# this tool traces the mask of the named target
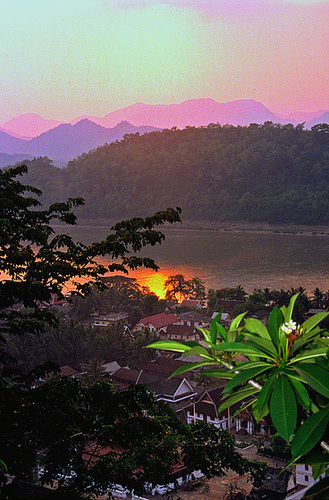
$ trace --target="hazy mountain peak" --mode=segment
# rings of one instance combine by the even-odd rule
[[[35,137],[55,127],[64,122],[56,120],[47,120],[43,118],[39,115],[35,113],[28,113],[20,115],[0,125],[4,130],[8,133],[15,136],[25,137],[30,138]]]

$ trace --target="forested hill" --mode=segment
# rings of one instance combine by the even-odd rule
[[[184,219],[267,221],[271,223],[329,223],[329,125],[317,125],[310,130],[304,130],[303,126],[266,124],[262,125],[253,124],[247,127],[211,125],[199,128],[188,127],[182,130],[174,129],[142,135],[127,135],[122,141],[103,146],[70,162],[65,169],[54,168],[47,159],[38,159],[27,163],[29,167],[28,182],[41,188],[44,193],[44,202],[49,202],[75,196],[82,196],[87,203],[79,212],[79,218],[123,218],[151,213],[169,206],[181,206]]]

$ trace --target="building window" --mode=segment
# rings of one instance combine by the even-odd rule
[[[305,470],[308,471],[309,471],[309,465],[307,464],[305,464]]]
[[[305,475],[305,482],[308,482],[309,480],[309,476],[307,475]]]

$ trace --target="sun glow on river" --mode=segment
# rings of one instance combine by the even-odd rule
[[[162,300],[165,296],[164,285],[170,274],[159,271],[155,272],[147,269],[141,270],[134,272],[129,273],[130,276],[136,278],[138,282],[141,286],[146,286]]]

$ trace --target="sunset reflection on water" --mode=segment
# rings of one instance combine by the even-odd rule
[[[136,279],[139,285],[147,287],[155,294],[161,299],[165,299],[165,292],[164,285],[166,281],[169,277],[174,275],[181,274],[187,279],[192,279],[190,278],[194,276],[192,270],[187,269],[183,270],[178,268],[170,267],[165,269],[161,268],[160,270],[156,271],[149,269],[142,268],[134,271],[129,271],[128,277]],[[111,276],[118,275],[127,276],[126,274],[120,273],[108,274]]]

